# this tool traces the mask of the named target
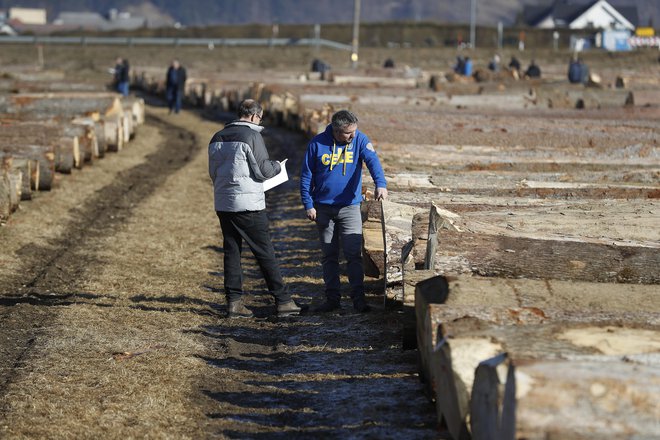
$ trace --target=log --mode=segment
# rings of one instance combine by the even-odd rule
[[[101,119],[90,117],[80,117],[72,119],[71,123],[77,125],[83,125],[89,132],[93,131],[93,136],[95,140],[96,144],[95,146],[98,153],[98,157],[104,157],[107,150],[107,142],[104,125],[104,121]]]
[[[22,172],[12,166],[13,158],[9,156],[4,156],[0,165],[0,172],[1,176],[0,183],[1,188],[0,191],[0,220],[6,221],[9,215],[17,210],[21,199],[22,177]]]
[[[385,257],[385,278],[387,287],[386,298],[399,302],[404,301],[404,295],[402,283],[404,276],[404,263],[406,260],[403,255],[403,249],[411,240],[411,231],[412,219],[415,213],[424,211],[424,208],[398,203],[388,200],[384,200],[382,204],[384,231]]]
[[[622,107],[630,105],[634,105],[634,96],[632,92],[627,90],[615,89],[576,88],[567,85],[564,89],[558,88],[556,84],[535,88],[535,94],[538,105],[551,108],[597,108]]]
[[[105,139],[103,135],[103,125],[102,121],[95,120],[89,117],[77,118],[72,119],[71,124],[78,126],[83,127],[85,140],[84,138],[85,145],[83,148],[85,152],[85,156],[89,155],[93,158],[91,159],[104,157],[107,148]]]
[[[363,259],[365,275],[375,278],[379,278],[383,276],[385,272],[385,254],[383,233],[382,210],[382,202],[370,200],[362,203],[361,208],[363,223]]]
[[[64,159],[56,150],[55,146],[51,145],[35,145],[25,144],[18,146],[14,144],[5,144],[0,139],[0,152],[11,154],[13,156],[19,156],[38,161],[38,185],[36,189],[42,191],[51,189],[53,184],[54,176],[56,169],[56,161],[60,164]]]
[[[466,379],[481,361],[506,350],[520,352],[520,345],[534,339],[522,327],[558,322],[565,323],[554,326],[560,330],[564,326],[579,326],[586,321],[602,327],[609,325],[620,326],[624,324],[641,328],[660,325],[660,315],[656,312],[659,292],[654,285],[609,284],[551,280],[519,280],[473,277],[454,277],[435,276],[417,283],[415,290],[415,310],[417,326],[417,342],[420,358],[420,377],[427,379],[430,394],[435,395],[436,391],[432,377],[432,355],[442,365],[448,366],[452,357],[463,353],[461,362],[464,366],[469,356],[473,356],[467,367],[461,374],[460,385],[453,385],[454,395],[462,389],[466,393],[471,386],[471,380]],[[506,333],[496,327],[507,325],[514,329]],[[445,335],[449,339],[446,348],[441,343]],[[460,423],[454,420],[455,432],[460,430]],[[565,347],[564,342],[557,341],[554,346]],[[466,401],[468,394],[463,394],[461,400]],[[427,271],[413,271],[422,275]],[[450,401],[457,402],[459,397],[455,397]]]
[[[6,222],[9,217],[11,213],[10,188],[10,181],[9,174],[8,170],[3,167],[0,167],[0,223]]]
[[[125,97],[121,99],[123,111],[127,111],[130,110],[133,120],[135,127],[142,125],[145,121],[145,104],[144,99],[135,97]]]
[[[517,278],[566,279],[586,281],[660,284],[660,244],[652,241],[646,242],[584,238],[554,234],[520,232],[461,217],[447,211],[443,218],[452,228],[445,227],[440,234],[441,248],[436,256],[437,261],[434,269],[439,273],[473,273],[481,275]],[[418,230],[424,228],[421,217],[415,224],[414,236],[424,235]],[[424,264],[420,260],[418,268]]]
[[[116,115],[111,115],[103,118],[103,129],[104,131],[103,136],[108,151],[115,152],[122,151],[124,144],[124,140],[123,117]]]
[[[63,173],[70,173],[73,167],[82,168],[84,156],[81,156],[79,138],[85,134],[85,128],[68,123],[56,123],[51,120],[45,123],[12,120],[3,122],[0,134],[0,145],[7,146],[11,145],[18,149],[22,144],[41,145],[54,145],[56,157],[56,170]],[[87,146],[91,145],[88,141]]]
[[[14,156],[4,153],[0,153],[0,159],[5,165],[8,170],[16,170],[20,171],[22,177],[21,188],[21,200],[28,200],[32,199],[32,190],[38,188],[39,177],[38,164],[36,161],[27,158]]]
[[[79,92],[63,92],[59,93],[30,93],[6,95],[4,102],[0,102],[0,113],[10,114],[18,118],[48,119],[55,117],[61,119],[70,119],[77,116],[82,116],[97,113],[104,115],[109,114],[122,113],[121,104],[119,96],[113,93],[97,92],[93,93]]]
[[[506,370],[506,379],[498,369],[502,356],[483,362],[477,369],[472,395],[470,423],[474,440],[493,438],[511,440],[522,438],[533,440],[550,438],[573,439],[636,438],[660,438],[659,412],[656,398],[660,393],[660,355],[654,354],[619,357],[607,356],[586,356],[579,359],[563,360],[539,360],[516,364],[510,362]]]
[[[652,312],[607,312],[593,313],[582,311],[570,312],[560,309],[544,309],[533,307],[491,307],[470,305],[459,307],[446,304],[429,306],[426,326],[437,325],[436,343],[429,357],[430,374],[435,385],[438,413],[444,418],[452,435],[457,436],[465,429],[468,413],[472,424],[480,424],[476,431],[484,434],[477,438],[489,438],[484,433],[495,433],[492,415],[496,410],[488,406],[497,404],[498,399],[492,400],[494,371],[491,358],[505,355],[515,365],[525,365],[533,360],[581,359],[596,353],[606,356],[630,356],[646,353],[660,352],[660,315]],[[489,370],[481,376],[477,374],[482,366]],[[480,408],[478,414],[468,411],[468,407]],[[432,346],[432,341],[427,341],[426,347]],[[484,381],[477,386],[477,379]],[[470,398],[476,394],[476,402]]]
[[[395,78],[387,77],[367,76],[345,75],[334,74],[331,81],[335,84],[344,86],[349,85],[357,85],[364,86],[366,85],[382,87],[398,87],[417,88],[417,80],[414,78]]]

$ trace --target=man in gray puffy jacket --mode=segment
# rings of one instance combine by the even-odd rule
[[[229,318],[249,318],[254,315],[243,303],[241,256],[243,241],[247,243],[256,259],[266,282],[269,292],[275,298],[278,316],[287,316],[300,313],[301,309],[292,299],[287,287],[282,278],[269,233],[269,223],[265,208],[265,196],[262,182],[278,174],[281,170],[279,162],[270,160],[261,133],[263,127],[259,125],[263,116],[263,109],[256,100],[246,99],[240,105],[238,111],[239,119],[226,125],[224,129],[216,133],[211,140],[208,148],[209,164],[209,171],[214,187],[214,203],[216,212],[219,218],[224,240],[224,288],[227,299]]]

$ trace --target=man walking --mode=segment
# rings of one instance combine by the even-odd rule
[[[340,308],[339,246],[341,242],[346,260],[351,297],[355,310],[362,313],[370,310],[364,296],[364,271],[362,259],[362,222],[360,208],[362,197],[362,165],[365,163],[376,186],[375,197],[378,201],[387,198],[386,182],[382,168],[373,146],[368,137],[358,130],[358,118],[348,110],[341,110],[334,114],[331,121],[324,132],[314,137],[309,144],[302,166],[300,182],[301,199],[309,219],[316,222],[320,238],[322,253],[322,264],[326,301],[315,310],[321,312],[329,312]]]
[[[182,100],[187,79],[186,69],[180,64],[179,60],[174,59],[166,72],[166,96],[170,113],[179,113],[182,106]]]
[[[287,316],[300,313],[301,309],[292,299],[282,278],[269,233],[269,223],[265,208],[265,197],[262,182],[278,174],[281,169],[279,162],[270,160],[261,133],[263,127],[259,125],[263,116],[263,109],[256,100],[247,99],[240,104],[238,111],[239,119],[226,125],[224,129],[216,133],[211,140],[208,148],[209,164],[209,171],[214,187],[214,203],[216,212],[219,218],[224,240],[224,288],[228,304],[228,318],[249,318],[254,315],[243,303],[241,256],[243,241],[247,243],[256,259],[266,282],[270,294],[275,298],[278,316]]]

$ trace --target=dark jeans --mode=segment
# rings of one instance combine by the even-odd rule
[[[178,88],[174,87],[167,89],[166,94],[168,105],[170,112],[174,111],[175,113],[179,113],[182,107],[182,100],[183,90]]]
[[[224,287],[228,302],[240,299],[243,293],[242,281],[241,255],[243,240],[247,243],[256,259],[267,285],[269,293],[273,295],[277,303],[287,302],[291,300],[288,288],[284,282],[280,272],[279,265],[269,233],[269,221],[265,210],[259,211],[229,212],[216,212],[219,218],[224,240]]]

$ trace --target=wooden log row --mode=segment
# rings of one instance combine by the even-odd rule
[[[118,107],[116,94],[69,93],[55,94],[31,93],[26,95],[0,96],[0,112],[15,112],[3,118],[0,133],[0,158],[2,162],[2,175],[0,179],[0,221],[6,221],[10,214],[18,208],[20,200],[31,200],[33,190],[51,190],[54,180],[54,172],[70,173],[73,168],[79,168],[104,154],[108,148],[120,150],[124,142],[135,136],[136,127],[144,121],[144,101],[140,99],[127,99]],[[108,103],[99,111],[90,109],[90,101]],[[68,115],[79,115],[86,113],[90,116],[68,119]],[[97,108],[98,104],[92,103],[93,108]],[[63,115],[64,119],[54,120]]]
[[[63,160],[62,164],[57,165],[56,170],[65,173],[72,172],[67,163],[72,163],[75,168],[82,168],[85,163],[91,163],[94,159],[99,157],[98,145],[95,132],[87,126],[75,123],[50,121],[14,121],[3,124],[3,132],[0,138],[5,143],[13,142],[18,145],[22,143],[40,144],[45,145],[54,143],[62,155],[72,154],[72,159]]]
[[[7,156],[3,156],[0,166],[0,222],[6,222],[10,215],[12,213],[18,209],[21,198],[21,193],[23,185],[23,174],[21,170],[12,166],[13,158]]]
[[[657,397],[660,393],[660,354],[651,354],[616,356],[585,356],[580,359],[563,360],[559,359],[548,360],[540,359],[517,364],[509,360],[505,374],[498,371],[507,356],[500,355],[481,363],[475,373],[475,381],[470,400],[470,425],[473,439],[540,439],[553,438],[572,439],[633,438],[658,438],[660,434],[658,420]]]
[[[493,371],[487,374],[479,371],[494,358],[506,356],[511,367],[528,365],[531,359],[535,362],[576,362],[578,367],[583,359],[598,354],[600,363],[615,356],[631,358],[643,353],[660,353],[660,315],[652,311],[640,311],[633,306],[621,311],[586,311],[580,308],[572,310],[557,307],[562,303],[541,292],[548,290],[556,297],[565,297],[567,293],[587,290],[604,299],[626,294],[652,304],[655,299],[645,297],[659,294],[649,286],[629,286],[624,289],[610,285],[591,285],[584,283],[576,288],[574,283],[555,282],[548,284],[523,280],[520,287],[508,282],[511,293],[499,299],[501,305],[485,306],[483,296],[486,292],[494,293],[497,289],[484,291],[484,283],[506,286],[502,280],[490,279],[478,280],[476,286],[465,288],[475,283],[473,278],[462,278],[451,281],[438,275],[417,284],[415,308],[418,322],[417,335],[422,377],[426,380],[429,391],[435,399],[439,420],[444,420],[454,438],[468,438],[468,414],[472,429],[472,438],[498,438],[491,422],[493,412],[499,410],[500,419],[506,419],[499,400],[489,400],[485,396],[497,396],[493,383]],[[537,438],[544,438],[548,424],[538,430],[538,419],[522,419],[518,414],[513,426],[508,418],[508,431],[515,431],[518,436],[501,438],[522,438],[527,431],[535,427]],[[525,290],[536,298],[548,298],[547,304],[538,301],[536,306],[515,305],[516,290]],[[515,408],[516,400],[509,396],[509,405]],[[557,377],[557,385],[561,387],[566,383]],[[598,422],[593,420],[585,420],[586,424]],[[504,376],[500,374],[501,383],[505,383]],[[561,418],[557,417],[554,423],[561,423]],[[534,401],[527,409],[539,403]],[[651,411],[647,406],[642,411]],[[588,394],[580,397],[588,399]]]
[[[52,189],[54,182],[54,175],[56,168],[63,172],[67,169],[70,171],[73,166],[73,155],[66,151],[56,148],[55,144],[45,145],[22,144],[18,145],[13,143],[7,144],[0,142],[0,152],[13,156],[26,158],[37,162],[38,178],[35,182],[35,189],[42,191],[46,191]]]
[[[10,114],[17,118],[24,119],[34,119],[39,120],[56,118],[66,120],[76,117],[90,115],[97,113],[102,115],[120,113],[122,108],[119,96],[114,93],[83,93],[63,92],[61,93],[37,93],[5,95],[0,103],[0,113]]]
[[[584,238],[557,234],[531,233],[520,232],[467,219],[449,211],[433,206],[430,216],[439,233],[435,240],[428,235],[429,226],[428,217],[418,216],[414,218],[413,237],[426,237],[414,245],[426,249],[424,261],[416,261],[416,267],[433,268],[437,273],[454,274],[469,273],[510,278],[530,278],[654,284],[660,283],[660,245],[656,242],[642,242]]]
[[[20,171],[22,178],[21,183],[20,200],[28,200],[32,199],[32,192],[38,190],[39,186],[39,166],[38,161],[24,157],[16,156],[4,153],[0,153],[0,160],[3,164],[3,167],[8,170],[16,170]]]
[[[534,88],[533,97],[536,104],[550,108],[600,109],[610,107],[623,107],[635,105],[635,97],[632,91],[617,89],[608,89],[586,88],[582,85],[576,86],[566,85],[562,89],[553,84]]]

